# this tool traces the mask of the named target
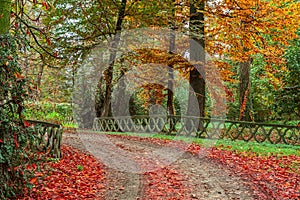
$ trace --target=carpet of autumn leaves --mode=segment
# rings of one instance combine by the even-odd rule
[[[247,180],[249,184],[249,186],[260,199],[300,199],[300,175],[299,171],[300,161],[300,157],[295,155],[276,157],[278,156],[266,156],[260,157],[253,153],[239,153],[232,151],[219,149],[214,147],[204,150],[206,151],[205,156],[209,158],[214,162],[220,163],[231,170],[235,174]],[[118,136],[120,135],[111,137],[124,137],[130,140],[142,140],[151,143],[155,143],[161,145],[169,145],[171,141],[153,138],[143,138],[131,136]],[[196,155],[198,155],[202,147],[196,144],[190,144],[187,151]],[[179,141],[177,142],[172,141],[172,146],[177,146],[180,148],[186,145]]]
[[[185,191],[187,190],[182,183],[182,180],[185,178],[180,175],[180,171],[175,169],[171,169],[168,167],[164,167],[160,169],[155,171],[150,172],[146,172],[144,175],[144,183],[143,183],[145,187],[143,193],[144,191],[144,199],[170,199],[168,200],[175,199],[185,199]]]
[[[300,157],[291,155],[287,156],[278,157],[276,156],[260,157],[253,154],[245,153],[238,153],[231,151],[226,151],[213,148],[209,151],[208,157],[213,159],[218,162],[230,168],[235,174],[240,176],[246,179],[249,183],[249,187],[262,199],[300,199],[300,176],[299,171],[300,161]],[[196,153],[198,152],[199,146],[193,145],[189,147],[189,151]]]
[[[36,173],[37,178],[32,179],[30,182],[34,184],[34,186],[31,193],[25,195],[25,197],[19,199],[29,200],[48,199],[94,199],[99,196],[104,189],[105,177],[105,173],[104,168],[93,156],[82,153],[77,150],[67,146],[63,144],[62,148],[63,158],[57,162],[53,162],[45,163],[46,168],[49,168]],[[44,174],[43,172],[48,172],[48,174]]]
[[[299,170],[300,160],[300,156],[283,156],[279,157],[275,156],[261,157],[251,153],[238,153],[234,151],[224,150],[216,148],[210,148],[205,155],[213,162],[219,163],[228,168],[236,175],[240,176],[249,183],[249,188],[251,188],[259,199],[300,199],[300,186],[299,182],[300,178]],[[105,188],[106,176],[105,168],[93,157],[80,152],[67,146],[63,146],[63,159],[56,163],[51,162],[47,164],[54,169],[42,179],[43,173],[37,173],[38,178],[31,180],[35,185],[30,195],[28,194],[23,199],[93,199],[101,197],[107,188]],[[180,173],[180,169],[174,169],[170,167],[163,167],[158,170],[150,172],[143,173],[143,199],[185,199],[184,194],[187,190],[181,182],[183,178]],[[151,138],[144,138],[129,136],[112,135],[111,137],[122,137],[123,139],[140,141],[162,145],[168,145],[171,141]],[[197,155],[202,147],[195,144],[190,144],[187,151],[193,154]],[[174,144],[179,147],[185,146],[179,141]],[[79,165],[84,167],[82,170],[77,169]]]

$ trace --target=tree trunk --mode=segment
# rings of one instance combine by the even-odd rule
[[[9,32],[10,26],[10,21],[11,5],[11,1],[9,0],[0,0],[0,34],[5,34]]]
[[[0,35],[8,33],[10,28],[10,18],[11,6],[11,2],[8,0],[0,0]],[[4,99],[5,94],[0,94],[1,95],[0,98],[1,99]],[[1,100],[0,103],[2,104],[5,103]]]
[[[251,112],[252,110],[252,102],[250,94],[251,83],[250,82],[250,71],[251,61],[250,57],[247,61],[243,62],[240,63],[239,74],[239,97],[240,109],[240,113],[239,120],[244,121],[251,121],[253,120]]]
[[[108,117],[111,110],[111,98],[113,86],[112,84],[113,76],[113,68],[115,61],[117,52],[117,48],[119,44],[121,35],[122,26],[123,20],[125,16],[125,10],[127,2],[127,0],[122,0],[121,6],[119,12],[117,21],[116,26],[116,34],[113,39],[110,52],[110,56],[109,65],[107,69],[105,71],[105,77],[106,85],[104,103],[102,117]]]
[[[7,0],[0,0],[0,35],[9,33],[10,25],[10,19],[11,5],[11,1]],[[5,176],[5,174],[8,175],[8,170],[9,166],[8,166],[7,162],[3,162],[5,163],[0,163],[0,170],[1,180],[3,176],[3,181],[1,181],[2,183],[8,182],[9,179],[6,178],[9,176]],[[2,93],[2,89],[1,87],[0,99],[0,103],[1,105],[6,101],[3,99],[6,99],[6,94],[5,89]],[[0,130],[1,136],[5,136],[2,134],[4,133],[3,130]],[[2,106],[1,108],[0,106],[0,112],[4,111],[3,110]],[[1,193],[3,188],[1,185],[0,187]],[[4,82],[6,81],[4,80],[0,80]],[[2,42],[0,39],[0,43]],[[19,115],[20,117],[20,112]]]
[[[41,87],[41,83],[42,77],[44,70],[44,65],[45,61],[43,57],[44,56],[40,56],[40,57],[42,61],[39,67],[39,69],[37,77],[37,87],[40,88]]]
[[[42,77],[44,72],[44,65],[45,61],[43,56],[40,56],[40,57],[42,61],[39,67],[39,69],[37,77],[37,83],[36,98],[39,102],[40,100],[40,95],[38,91],[39,91],[39,88],[41,88]]]
[[[126,85],[124,77],[125,71],[121,69],[120,76],[117,86],[116,90],[117,92],[114,97],[115,99],[115,104],[112,105],[114,109],[113,112],[115,117],[121,116],[125,116],[129,113],[125,112],[128,110],[126,109],[128,105],[125,104],[128,104],[127,100],[129,100],[130,99],[126,99]]]
[[[205,117],[205,72],[204,68],[205,60],[205,53],[204,30],[204,13],[197,12],[197,9],[193,3],[191,3],[190,10],[190,29],[191,33],[190,48],[190,62],[193,63],[195,62],[199,63],[195,65],[194,69],[190,73],[190,87],[194,90],[190,90],[189,95],[189,102],[187,114],[189,116]],[[203,10],[205,9],[205,5],[204,1],[200,4],[200,9]],[[200,37],[192,34],[196,32],[202,36]],[[196,96],[197,102],[195,102],[191,99],[195,99]],[[199,48],[201,45],[204,49]]]
[[[174,115],[175,115],[174,100],[174,70],[172,65],[169,65],[168,68],[169,79],[168,80],[168,97],[167,102],[168,114],[170,117],[170,128],[169,132],[171,132],[175,130]],[[170,53],[174,53],[173,52],[175,48],[175,33],[173,29],[172,29],[170,33]]]
[[[175,115],[174,100],[173,101],[174,97],[173,99],[174,91],[173,93],[174,89],[174,81],[173,66],[169,66],[168,73],[169,73],[168,88],[167,101],[168,115],[173,116]]]
[[[169,131],[171,132],[171,131],[175,130],[175,125],[173,117],[175,115],[174,100],[174,72],[173,67],[174,66],[170,65],[168,67],[168,85],[167,104],[168,114],[170,117],[170,127]],[[173,21],[171,25],[170,36],[169,53],[173,54],[175,50],[175,37],[176,39],[175,30],[176,26],[175,23],[177,22]],[[172,9],[173,13],[171,14],[175,15],[175,8]]]
[[[98,82],[97,88],[95,94],[95,105],[96,117],[101,117],[102,115],[104,104],[104,96],[105,98],[104,90],[102,88],[103,80],[103,76],[101,76],[99,81]]]

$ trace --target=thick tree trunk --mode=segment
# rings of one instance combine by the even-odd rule
[[[11,1],[9,0],[0,0],[0,35],[9,33],[10,25],[10,19],[11,5]],[[4,163],[0,163],[0,172],[1,180],[3,176],[3,178],[4,182],[8,182],[7,181],[5,174],[7,174],[7,170],[9,167],[5,161]],[[1,99],[5,99],[6,94],[5,93],[7,92],[1,92],[0,95],[0,104],[2,104],[6,101],[4,100]],[[1,185],[0,188],[2,192],[3,187]],[[2,108],[0,108],[0,112],[2,112]],[[4,81],[5,83],[5,79],[0,81]],[[1,40],[0,42],[2,42]],[[2,180],[1,182],[3,182]],[[20,116],[20,113],[19,114]]]
[[[169,66],[169,69],[168,74],[169,72],[168,88],[167,101],[168,115],[173,116],[175,115],[174,100],[173,101],[174,97],[173,99],[174,91],[173,93],[174,89],[174,79],[173,68]]]
[[[114,96],[115,100],[115,104],[111,105],[113,106],[113,112],[115,117],[120,116],[124,116],[128,114],[126,111],[127,111],[126,107],[129,105],[127,105],[128,103],[126,97],[126,85],[125,80],[123,76],[124,76],[125,72],[122,70],[120,74],[120,76],[116,90],[117,92],[118,93]]]
[[[10,26],[10,21],[11,5],[11,1],[9,0],[0,0],[0,34],[5,34],[9,32]]]
[[[239,120],[246,121],[251,121],[253,120],[251,112],[252,110],[252,102],[250,92],[251,85],[250,80],[250,70],[251,62],[250,57],[247,61],[243,62],[240,63],[239,74],[239,97],[240,109],[240,113]]]
[[[101,117],[102,115],[104,104],[104,96],[105,98],[104,90],[102,88],[103,80],[103,76],[101,76],[99,81],[98,82],[98,83],[95,96],[95,105],[96,117]]]
[[[205,117],[205,72],[204,68],[205,60],[205,53],[204,30],[204,13],[197,12],[197,9],[193,3],[191,3],[190,10],[190,30],[192,35],[190,45],[190,62],[192,63],[196,62],[199,64],[194,65],[195,67],[190,73],[190,86],[194,91],[190,90],[189,95],[189,102],[187,114],[189,116]],[[200,9],[203,10],[205,9],[205,5],[204,1],[200,4]],[[195,36],[192,34],[196,32],[201,35],[201,37]],[[196,96],[197,102],[195,102],[191,99],[195,99]],[[201,45],[203,48],[199,48]]]
[[[172,116],[175,114],[173,99],[174,93],[174,73],[173,66],[171,65],[169,65],[168,72],[169,76],[168,85],[168,97],[167,102],[168,114]],[[169,53],[174,54],[175,48],[175,42],[176,38],[175,27],[176,29],[175,21],[173,22],[171,22],[170,36]],[[172,13],[173,11],[173,15],[175,15],[175,8],[173,8]]]
[[[117,48],[119,44],[121,35],[122,26],[123,20],[125,16],[125,10],[127,2],[127,0],[122,0],[121,6],[119,12],[117,21],[116,26],[116,34],[113,39],[111,47],[109,65],[107,69],[105,71],[105,77],[106,85],[103,111],[102,113],[102,117],[108,117],[110,113],[111,109],[111,99],[113,87],[112,83],[113,77],[113,68],[115,61],[117,52]]]
[[[0,0],[0,35],[8,33],[10,28],[10,19],[11,5],[11,1],[7,0]],[[1,95],[0,98],[1,99],[4,99],[5,94],[0,94]],[[3,104],[3,101],[1,100],[0,103]]]

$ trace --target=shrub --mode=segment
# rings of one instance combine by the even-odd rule
[[[41,102],[26,102],[25,107],[24,115],[26,119],[38,120],[43,121],[54,123],[63,124],[68,124],[73,123],[73,115],[72,108],[71,104],[67,103],[55,103],[43,101],[39,101]]]
[[[28,93],[27,87],[28,83],[22,75],[21,77],[21,70],[17,63],[15,49],[17,49],[15,40],[11,36],[5,35],[0,35],[0,78],[1,82],[0,87],[0,178],[0,199],[5,199],[16,195],[16,193],[22,191],[23,187],[31,185],[27,180],[32,176],[27,166],[36,161],[32,158],[35,156],[32,143],[33,144],[37,142],[37,138],[34,133],[33,130],[25,126],[22,120],[23,103]]]

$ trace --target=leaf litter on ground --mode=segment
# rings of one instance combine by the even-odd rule
[[[271,156],[261,156],[256,153],[246,152],[240,152],[221,149],[214,147],[209,148],[205,147],[205,151],[207,151],[206,157],[210,158],[212,161],[217,162],[228,168],[235,174],[248,181],[249,186],[260,199],[270,198],[273,199],[300,199],[300,194],[299,173],[300,157],[295,155],[283,156],[269,155]],[[30,181],[34,186],[31,192],[26,194],[22,199],[77,199],[98,198],[105,193],[105,188],[106,174],[104,166],[92,156],[81,152],[68,146],[63,145],[62,149],[63,153],[63,158],[57,162],[51,162],[44,164],[51,169],[47,175],[42,172],[37,172],[37,177]],[[144,173],[144,197],[157,199],[168,196],[168,199],[183,199],[186,189],[180,182],[182,178],[179,170],[166,167],[163,167],[156,171]],[[129,140],[143,141],[160,145],[166,145],[170,144],[170,140],[120,135],[109,135],[109,137],[120,137]],[[193,143],[188,146],[187,151],[195,155],[199,154],[200,150],[204,148],[197,144]],[[173,141],[172,145],[181,148],[186,145],[181,141]],[[151,160],[140,164],[145,165]],[[263,189],[264,193],[260,193]]]

